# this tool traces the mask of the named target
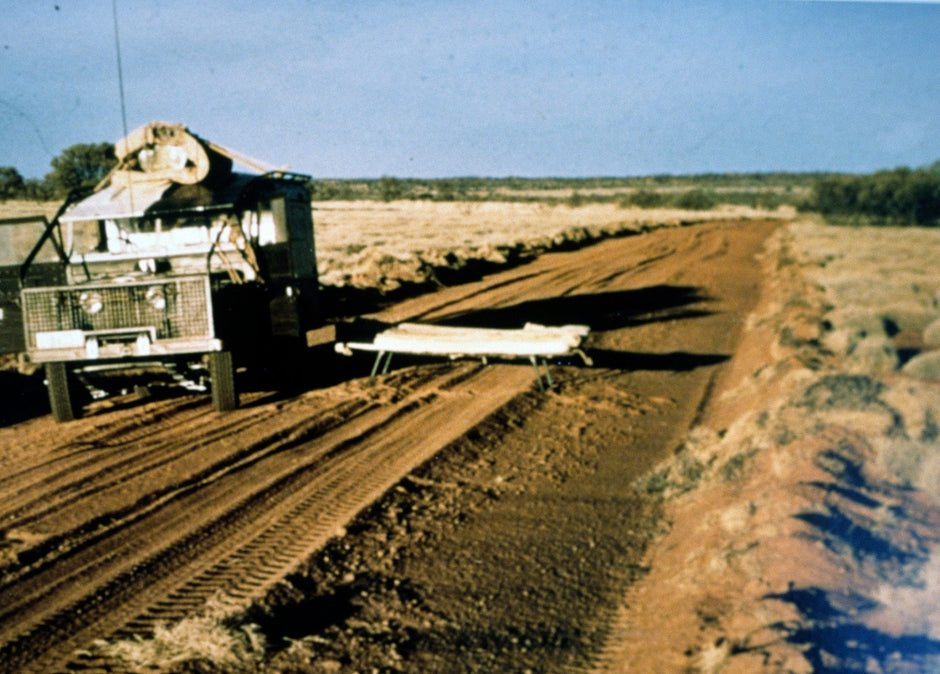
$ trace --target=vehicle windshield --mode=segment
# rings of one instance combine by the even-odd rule
[[[164,218],[132,218],[103,221],[104,242],[102,247],[111,253],[133,253],[139,251],[165,251],[196,246],[205,247],[211,244],[213,230],[217,235],[223,227],[229,226],[228,217],[218,216],[212,218],[202,213],[184,218],[180,217]]]
[[[127,255],[189,253],[207,250],[214,245],[236,244],[247,235],[254,242],[262,245],[274,242],[278,239],[273,220],[268,213],[244,212],[241,217],[228,211],[212,213],[191,213],[153,217],[79,221],[68,223],[65,233],[65,249],[75,255],[86,257],[104,254],[123,254]]]

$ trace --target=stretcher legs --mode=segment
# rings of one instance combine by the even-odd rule
[[[555,385],[551,375],[546,357],[540,359],[536,356],[530,356],[529,359],[535,370],[540,391],[544,391],[549,388]],[[540,360],[541,362],[541,370],[540,367]]]
[[[554,386],[554,381],[551,375],[546,358],[540,358],[536,356],[530,356],[529,359],[535,371],[540,391],[544,391]],[[393,354],[393,352],[379,351],[373,364],[369,380],[369,385],[373,384],[377,376],[387,374],[389,370]],[[486,364],[486,358],[482,361]]]
[[[384,375],[388,373],[393,354],[392,352],[378,351],[370,376],[369,385],[373,384],[376,376],[380,374]]]

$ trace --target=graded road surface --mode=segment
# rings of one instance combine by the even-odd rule
[[[370,387],[367,361],[341,361],[349,377],[337,384],[318,384],[298,394],[246,392],[241,410],[219,415],[203,395],[90,405],[83,419],[59,426],[43,414],[0,429],[0,671],[45,671],[103,664],[77,655],[95,640],[140,634],[198,611],[209,601],[237,610],[259,601],[275,617],[280,605],[265,594],[294,570],[324,568],[320,591],[336,593],[349,574],[334,579],[321,553],[327,545],[354,552],[365,526],[347,534],[345,526],[405,477],[413,498],[437,495],[433,456],[451,481],[448,506],[464,513],[455,524],[425,523],[429,536],[421,539],[421,513],[397,515],[382,536],[397,543],[375,561],[337,561],[360,578],[395,575],[388,587],[410,586],[419,597],[410,608],[386,607],[386,636],[364,644],[341,619],[316,628],[337,641],[290,668],[314,672],[317,658],[354,671],[368,665],[412,671],[546,671],[589,665],[611,615],[606,610],[629,580],[655,520],[631,495],[629,484],[675,448],[719,384],[748,313],[757,300],[762,274],[755,258],[776,222],[752,221],[701,224],[609,240],[576,251],[546,254],[525,265],[396,304],[371,317],[383,321],[422,320],[472,326],[518,327],[527,322],[590,325],[592,369],[573,362],[553,365],[559,387],[539,394],[530,365],[402,361]],[[362,621],[377,608],[357,606]],[[486,503],[466,506],[483,493]]]

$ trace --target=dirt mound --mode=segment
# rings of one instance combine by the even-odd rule
[[[867,339],[889,344],[900,320],[908,331],[927,324],[938,281],[925,282],[923,261],[886,254],[885,246],[911,251],[915,238],[925,258],[938,254],[940,236],[909,231],[842,230],[803,223],[780,229],[764,261],[772,282],[730,369],[736,374],[676,455],[636,484],[641,490],[663,494],[671,529],[646,558],[652,572],[632,589],[599,668],[603,671],[833,671],[886,672],[935,671],[940,665],[940,625],[933,610],[940,598],[938,563],[940,498],[937,451],[940,385],[906,377],[883,358],[887,350],[867,351],[859,348]],[[873,293],[871,278],[893,279]],[[897,306],[920,307],[903,314]]]

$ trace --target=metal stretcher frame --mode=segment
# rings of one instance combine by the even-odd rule
[[[370,375],[370,384],[378,375],[387,373],[394,353],[429,356],[444,356],[452,359],[473,357],[480,358],[485,364],[490,358],[510,360],[524,358],[530,362],[535,370],[540,391],[554,385],[548,365],[548,358],[577,355],[589,367],[593,362],[580,347],[590,331],[589,327],[581,325],[547,326],[528,324],[523,328],[514,330],[479,328],[467,328],[411,323],[405,323],[376,334],[372,342],[337,342],[335,351],[349,356],[354,351],[368,351],[377,353]]]

